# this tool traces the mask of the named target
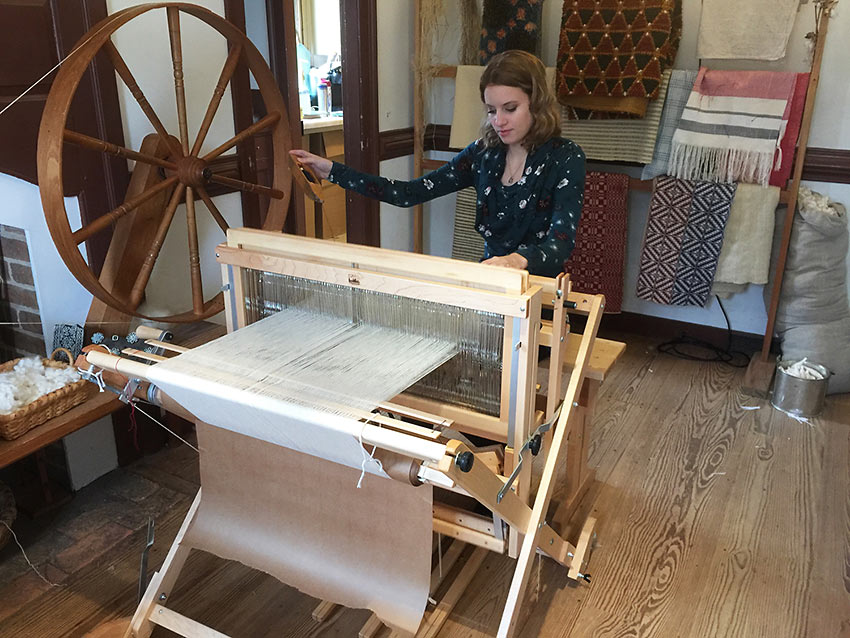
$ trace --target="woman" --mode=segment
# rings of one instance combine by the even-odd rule
[[[523,51],[507,51],[491,58],[481,77],[480,92],[487,114],[481,138],[468,146],[444,166],[418,179],[406,182],[371,176],[301,150],[290,152],[319,176],[350,190],[398,206],[409,207],[473,185],[477,192],[476,228],[486,241],[483,263],[526,270],[533,274],[555,276],[561,271],[573,248],[582,205],[585,173],[585,156],[577,144],[559,137],[559,113],[553,92],[547,85],[544,66],[538,58]]]

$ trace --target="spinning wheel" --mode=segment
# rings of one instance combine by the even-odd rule
[[[260,52],[237,27],[207,9],[186,3],[154,3],[129,8],[115,13],[92,28],[58,72],[45,106],[38,141],[38,179],[48,227],[58,251],[69,270],[97,299],[126,314],[162,321],[189,322],[209,317],[223,309],[222,293],[204,300],[195,203],[199,197],[224,233],[229,225],[208,194],[208,184],[217,184],[267,197],[270,202],[263,229],[282,230],[288,206],[293,175],[287,153],[291,146],[286,109],[276,83]],[[148,136],[137,151],[67,129],[67,113],[81,79],[96,55],[101,59],[109,60],[156,132]],[[124,203],[77,230],[72,230],[63,199],[63,144],[69,144],[135,161],[137,166]],[[177,130],[171,135],[151,105],[110,37],[122,26],[141,15],[162,8],[167,17],[177,114]],[[229,51],[194,141],[189,138],[181,36],[181,15],[196,17],[226,39]],[[186,202],[189,265],[192,303],[191,310],[164,317],[147,316],[138,311],[179,204]],[[246,62],[257,83],[268,114],[208,152],[200,152],[223,96],[241,59]],[[217,174],[211,161],[262,130],[271,132],[274,162],[270,187]],[[100,277],[96,276],[80,253],[79,246],[96,234],[111,232],[106,264]],[[134,257],[129,264],[123,254],[132,244]],[[295,171],[299,183],[305,180],[299,171]]]

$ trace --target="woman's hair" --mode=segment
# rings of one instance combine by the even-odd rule
[[[481,77],[479,88],[483,104],[486,86],[497,85],[521,88],[529,96],[530,102],[529,108],[532,118],[532,125],[522,144],[529,150],[560,134],[560,121],[558,105],[554,93],[547,84],[544,64],[536,56],[521,50],[509,50],[494,56],[487,65]],[[494,147],[500,145],[501,141],[489,121],[485,121],[480,132],[487,147]]]

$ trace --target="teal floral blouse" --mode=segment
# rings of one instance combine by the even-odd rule
[[[561,272],[573,249],[582,206],[585,174],[585,156],[580,147],[570,140],[553,137],[528,155],[522,177],[516,183],[505,186],[500,181],[505,169],[506,150],[504,146],[487,148],[481,140],[473,142],[442,167],[413,181],[395,181],[366,174],[334,162],[328,179],[339,186],[399,207],[410,207],[471,186],[477,190],[476,229],[486,241],[483,259],[517,252],[528,260],[527,270],[532,274],[554,276]]]

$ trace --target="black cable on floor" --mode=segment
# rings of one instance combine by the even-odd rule
[[[749,355],[740,351],[735,351],[731,349],[732,334],[730,321],[723,305],[719,297],[715,296],[725,319],[727,330],[727,343],[725,349],[703,340],[683,334],[681,337],[660,344],[656,347],[659,352],[683,359],[704,362],[720,362],[738,368],[748,367]]]

